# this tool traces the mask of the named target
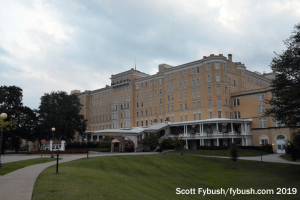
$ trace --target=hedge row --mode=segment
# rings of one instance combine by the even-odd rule
[[[230,146],[198,146],[197,149],[202,150],[226,150],[230,148]],[[267,144],[262,147],[262,151],[264,151],[268,153],[274,153],[272,147],[272,145],[268,144]],[[237,146],[241,149],[248,149],[257,150],[261,150],[261,147],[259,146]]]
[[[87,153],[87,151],[53,151],[54,154],[80,154]],[[52,154],[52,151],[42,151],[44,152],[38,151],[34,151],[36,152],[30,152],[27,154],[42,154],[40,153],[45,154]]]

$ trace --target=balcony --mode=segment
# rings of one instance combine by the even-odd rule
[[[130,84],[130,79],[125,79],[127,80],[118,81],[114,83],[111,83],[111,85],[114,89],[114,87],[118,87],[124,85]]]

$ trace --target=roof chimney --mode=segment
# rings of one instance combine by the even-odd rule
[[[231,63],[232,61],[232,54],[228,54],[228,59]]]

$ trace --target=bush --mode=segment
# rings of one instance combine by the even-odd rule
[[[173,138],[169,138],[162,140],[162,142],[160,143],[160,147],[164,149],[174,149],[176,147],[181,146],[181,140],[177,139],[179,138],[171,139]]]
[[[198,146],[197,149],[202,150],[226,150],[230,147],[224,146]]]
[[[229,152],[231,158],[235,163],[238,159],[238,155],[239,149],[236,144],[237,143],[232,143],[230,147]]]

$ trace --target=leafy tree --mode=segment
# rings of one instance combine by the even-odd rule
[[[0,86],[0,113],[6,113],[8,116],[7,121],[15,122],[7,126],[8,127],[4,131],[3,140],[4,138],[5,143],[10,144],[12,148],[18,151],[21,143],[21,139],[29,139],[33,129],[36,125],[37,121],[36,113],[32,110],[22,104],[22,89],[18,87],[14,86]],[[4,148],[4,145],[1,146]]]
[[[51,132],[52,127],[55,127],[54,137],[57,139],[60,139],[68,141],[73,140],[75,132],[78,132],[81,136],[85,132],[87,124],[87,120],[85,120],[83,115],[80,114],[81,109],[82,105],[79,100],[79,98],[75,95],[69,95],[65,92],[59,91],[61,92],[56,92],[46,93],[42,96],[41,101],[38,112],[41,120],[40,126],[38,128],[46,137],[46,139],[52,139],[52,130]]]
[[[111,148],[111,143],[114,138],[113,137],[103,136],[105,137],[101,140],[100,147],[103,147],[108,148],[109,151]]]
[[[158,144],[159,146],[158,136],[157,138],[156,134],[150,134],[150,135],[145,137],[143,140],[143,145],[148,146],[150,146],[150,149],[154,149],[157,148]]]
[[[238,159],[238,155],[239,149],[236,144],[237,143],[232,143],[230,147],[229,152],[231,160],[235,161],[233,162],[235,163]]]
[[[294,30],[289,38],[284,41],[285,46],[286,45],[287,49],[280,54],[275,53],[276,57],[273,58],[270,65],[273,71],[276,72],[276,77],[271,84],[273,96],[271,100],[266,100],[267,103],[271,105],[271,108],[267,109],[264,115],[267,116],[274,116],[275,119],[281,123],[294,129],[299,128],[300,114],[300,53],[300,23],[294,26]]]

